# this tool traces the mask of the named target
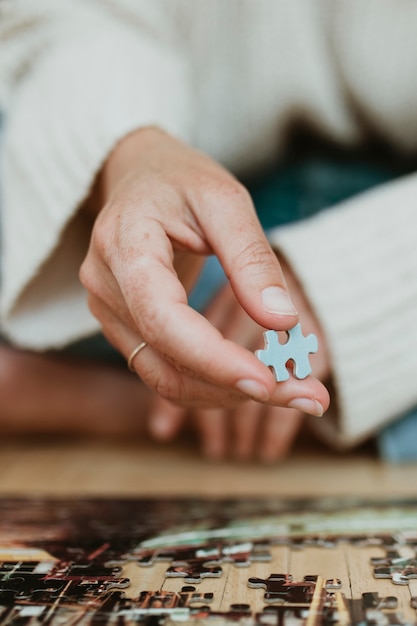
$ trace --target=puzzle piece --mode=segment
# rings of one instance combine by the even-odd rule
[[[385,566],[389,566],[394,564],[400,560],[402,561],[404,559],[399,554],[398,550],[387,550],[385,556],[381,557],[371,557],[370,561],[373,566],[378,567]]]
[[[185,582],[196,583],[201,583],[202,578],[213,577],[220,577],[222,574],[222,568],[215,563],[213,563],[208,560],[203,558],[204,559],[191,559],[181,562],[174,562],[166,571],[166,577],[184,577]]]
[[[403,585],[409,584],[409,580],[417,578],[417,558],[398,557],[395,554],[394,558],[390,558],[388,553],[384,560],[384,566],[380,567],[374,567],[373,573],[375,578],[390,578],[394,584]],[[371,560],[372,564],[375,564],[376,559]]]
[[[173,566],[176,568],[178,564],[185,565],[190,562],[194,568],[194,577],[188,577],[185,581],[192,582],[198,582],[195,577],[197,571],[198,563],[204,566],[208,563],[212,566],[221,564],[222,562],[231,563],[236,567],[248,567],[253,562],[267,562],[272,558],[268,543],[264,541],[228,542],[225,543],[221,542],[194,547],[186,546],[178,546],[170,549],[166,548],[155,550],[140,550],[132,555],[140,567],[151,567],[155,562],[164,561],[171,561]],[[181,575],[178,573],[174,573],[171,567],[166,575],[171,576]],[[206,571],[207,568],[203,567],[202,572]]]
[[[294,364],[293,374],[297,379],[304,379],[312,372],[309,360],[309,354],[317,352],[318,348],[318,341],[316,336],[311,333],[307,336],[302,335],[301,325],[299,323],[287,332],[288,338],[287,342],[282,345],[279,341],[277,331],[270,330],[263,333],[265,341],[265,349],[255,351],[257,358],[267,366],[273,369],[277,381],[281,382],[289,379],[289,372],[286,366],[288,361],[292,361]]]
[[[394,596],[380,597],[377,592],[363,592],[362,595],[362,605],[364,609],[379,609],[377,610],[386,609],[396,609],[398,605],[398,599]]]
[[[329,579],[326,579],[325,582],[324,586],[326,590],[338,590],[342,588],[342,583],[340,579],[338,578],[333,578]]]
[[[394,596],[380,597],[378,592],[366,592],[362,594],[362,607],[364,615],[362,616],[365,618],[361,623],[371,626],[400,626],[407,623],[403,620],[402,616],[392,611],[398,607],[398,599]]]
[[[208,606],[191,612],[192,619],[188,622],[187,626],[198,626],[199,623],[203,626],[211,623],[218,626],[231,626],[237,624],[243,626],[277,626],[284,623],[276,619],[270,620],[270,615],[263,613],[253,613],[250,606],[245,603],[233,603],[227,611],[212,611]]]
[[[221,559],[221,549],[216,545],[199,545],[198,547],[182,546],[178,546],[171,548],[164,548],[157,550],[140,550],[134,557],[135,561],[142,567],[150,567],[157,561],[186,562],[200,560],[220,563]]]
[[[266,590],[264,597],[264,601],[268,603],[281,603],[285,602],[294,603],[303,603],[310,604],[316,586],[317,576],[305,576],[302,582],[293,582],[291,574],[272,574],[266,579],[257,578],[253,577],[248,579],[248,586],[252,588],[262,588]]]
[[[81,562],[77,564],[63,561],[58,563],[42,562],[9,561],[0,563],[0,606],[10,606],[16,603],[54,603],[57,607],[61,604],[75,603],[79,604],[88,602],[92,606],[96,598],[99,603],[114,590],[126,588],[130,583],[129,579],[120,577],[121,567],[110,568],[93,562]]]
[[[141,591],[138,598],[137,605],[139,609],[168,609],[192,607],[198,605],[207,605],[213,602],[214,595],[210,592],[202,593],[195,592],[195,587],[183,587],[180,593],[171,591]]]
[[[221,553],[222,561],[232,563],[237,567],[249,567],[252,562],[266,562],[271,561],[272,557],[268,543],[256,542],[246,542],[244,543],[232,543],[225,545],[221,549]]]

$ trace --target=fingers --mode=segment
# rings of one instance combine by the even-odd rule
[[[128,250],[126,259],[114,261],[112,271],[102,280],[97,281],[97,276],[103,276],[104,271],[98,272],[84,269],[82,273],[83,283],[90,292],[90,308],[101,324],[106,335],[112,335],[112,343],[124,354],[130,354],[132,344],[124,344],[123,337],[119,336],[114,325],[112,330],[108,326],[107,309],[137,336],[152,346],[178,369],[188,371],[194,376],[234,393],[244,394],[261,401],[267,401],[275,386],[275,381],[270,371],[250,352],[226,339],[203,317],[188,306],[185,290],[176,277],[172,265],[172,260],[167,252],[163,234],[155,235],[155,227],[148,228],[148,237],[144,239],[139,253],[128,235],[123,250]],[[178,399],[184,400],[186,393],[182,393]],[[152,380],[156,376],[149,376],[147,382]],[[133,346],[139,342],[132,339]],[[155,250],[162,250],[156,256]],[[135,253],[131,259],[133,249]]]
[[[287,330],[298,322],[298,313],[288,293],[285,279],[278,260],[269,243],[260,225],[248,192],[238,182],[230,183],[215,194],[215,206],[216,214],[212,211],[207,211],[199,217],[212,247],[219,259],[230,281],[237,298],[252,318],[265,328]],[[220,212],[223,216],[222,228],[220,230],[215,216]]]
[[[227,412],[223,409],[214,409],[194,410],[191,416],[193,426],[197,431],[201,440],[201,448],[203,453],[207,458],[215,460],[224,457],[227,453],[227,448],[229,441],[229,422],[227,419]],[[148,419],[148,427],[150,435],[160,441],[166,441],[171,439],[176,436],[186,420],[188,411],[186,408],[176,406],[169,402],[160,398],[156,397],[153,406],[150,411]]]
[[[140,293],[132,286],[123,293],[129,311],[141,336],[161,353],[167,355],[171,361],[200,377],[218,386],[245,393],[260,401],[267,401],[275,385],[271,374],[250,352],[228,340],[201,315],[188,306],[183,288],[173,276],[170,269],[161,265],[154,264],[152,268],[152,280],[149,279],[150,271],[146,277],[137,272]]]
[[[168,361],[165,356],[149,344],[137,354],[132,363],[133,367],[145,384],[152,389],[163,398],[178,404],[193,407],[233,407],[240,403],[245,396],[241,393],[231,391],[211,384],[194,376],[185,371],[181,372]],[[138,337],[132,329],[119,320],[105,304],[94,297],[90,297],[90,306],[103,321],[103,332],[110,343],[117,346],[127,359],[135,347],[142,342],[142,337]]]
[[[265,407],[253,401],[248,401],[239,406],[229,417],[233,424],[233,429],[234,435],[231,444],[231,452],[233,456],[240,460],[248,460],[254,455],[258,445],[258,432],[261,427]]]
[[[269,399],[268,404],[272,406],[293,408],[317,417],[321,417],[328,408],[330,403],[330,397],[327,388],[317,379],[311,376],[301,380],[295,378],[290,376],[289,380],[277,383],[275,391]]]
[[[201,448],[203,453],[206,457],[214,460],[224,458],[228,452],[229,438],[229,421],[227,418],[227,410],[216,408],[211,409],[198,410],[193,413],[193,422],[199,433],[201,440]]]
[[[161,397],[155,396],[154,401],[149,413],[148,420],[148,429],[151,436],[157,440],[162,441],[167,441],[172,439],[178,434],[185,422],[187,414],[187,410],[183,407],[174,405]]]
[[[288,454],[301,428],[303,420],[303,414],[296,410],[287,409],[279,407],[265,407],[263,429],[259,444],[259,458],[264,462],[269,463],[284,459]]]
[[[170,360],[167,356],[163,344],[162,351],[148,341],[148,345],[135,357],[132,365],[143,381],[160,396],[177,404],[204,407],[234,407],[248,396],[240,390],[238,384],[233,387],[214,384],[207,380],[208,376],[203,373],[199,378],[193,371]],[[286,406],[300,399],[304,401],[303,410],[314,415],[321,415],[328,407],[330,401],[328,391],[320,381],[310,376],[302,380],[291,377],[286,381],[277,384],[268,369],[259,362],[259,366],[265,369],[272,378],[272,392],[266,402],[278,406]],[[144,335],[139,337],[135,331],[121,321],[106,304],[90,295],[89,303],[92,310],[101,321],[103,326],[103,331],[109,341],[118,348],[127,359],[137,345],[148,338]],[[204,318],[198,316],[216,335],[220,335],[221,344],[230,344],[235,351],[253,356],[241,347],[223,339],[218,331],[212,328]],[[201,342],[205,350],[209,351],[210,347],[203,332]],[[311,401],[311,410],[308,409],[308,401]],[[219,358],[223,358],[222,350]],[[237,374],[231,372],[232,377]],[[230,369],[230,364],[226,366]]]
[[[203,454],[207,457],[214,460],[231,456],[242,461],[246,461],[255,458],[267,463],[283,460],[290,451],[303,423],[303,415],[300,411],[261,405],[253,401],[246,401],[237,409],[231,411],[224,409],[211,409],[193,410],[192,415],[192,422],[198,433]]]

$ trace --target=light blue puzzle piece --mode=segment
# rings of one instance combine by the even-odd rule
[[[309,354],[317,352],[318,348],[318,341],[316,336],[312,333],[305,337],[302,333],[301,326],[302,325],[298,324],[287,332],[288,340],[284,345],[279,342],[277,332],[270,330],[263,333],[265,340],[265,349],[256,351],[257,358],[267,366],[273,368],[276,379],[279,383],[286,380],[290,377],[286,364],[290,359],[294,364],[294,376],[299,379],[304,379],[312,372],[309,360]]]

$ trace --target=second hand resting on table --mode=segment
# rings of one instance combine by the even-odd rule
[[[162,440],[171,440],[185,424],[190,422],[192,427],[200,433],[203,452],[208,458],[221,458],[229,454],[240,459],[246,459],[255,456],[266,462],[281,459],[287,455],[302,426],[304,413],[313,413],[314,407],[305,404],[301,399],[292,403],[294,408],[288,408],[260,403],[252,400],[244,402],[232,409],[220,407],[209,409],[202,408],[186,409],[156,396],[150,405],[148,422],[150,431],[155,438]],[[225,285],[206,311],[207,318],[227,338],[253,351],[261,346],[263,329],[248,316],[237,301],[229,285]],[[297,281],[283,261],[282,263],[288,286],[301,317],[305,334],[312,332],[319,338],[319,352],[310,356],[313,373],[321,380],[326,380],[330,374],[324,336],[309,306]]]
[[[302,412],[320,415],[329,405],[329,395],[322,383],[312,375],[301,381],[293,377],[277,384],[271,371],[252,354],[264,327],[284,331],[295,325],[301,311],[304,331],[318,334],[321,349],[313,362],[315,375],[325,378],[328,374],[327,357],[320,331],[290,271],[286,274],[297,309],[291,301],[282,269],[261,228],[248,193],[236,179],[212,160],[156,128],[135,131],[119,143],[106,162],[88,206],[96,216],[89,250],[79,275],[89,294],[90,307],[110,342],[127,358],[138,344],[145,340],[148,345],[133,361],[136,372],[157,397],[149,414],[149,427],[154,436],[169,438],[175,434],[189,410],[198,426],[206,455],[222,456],[226,449],[228,421],[232,421],[234,452],[240,457],[250,456],[256,446],[264,460],[280,457],[297,430]],[[231,285],[221,293],[203,317],[188,306],[187,295],[200,269],[203,256],[217,254]],[[265,424],[260,435],[261,418]]]

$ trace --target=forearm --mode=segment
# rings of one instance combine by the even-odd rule
[[[88,196],[97,174],[118,141],[132,130],[155,123],[181,136],[187,136],[189,127],[188,92],[186,70],[181,59],[166,48],[157,44],[146,34],[142,37],[114,17],[95,10],[99,3],[80,3],[79,11],[69,11],[71,3],[64,2],[49,11],[33,11],[36,27],[31,25],[28,31],[37,30],[37,45],[22,44],[18,62],[26,70],[19,72],[6,63],[10,46],[1,39],[0,74],[7,84],[6,134],[4,143],[2,188],[3,242],[2,313],[6,332],[14,342],[32,348],[57,347],[98,329],[88,310],[85,293],[78,280],[78,270],[87,249],[90,225],[81,218],[75,217]],[[9,23],[10,27],[24,21],[17,7]],[[164,97],[166,88],[171,94],[169,101]]]

